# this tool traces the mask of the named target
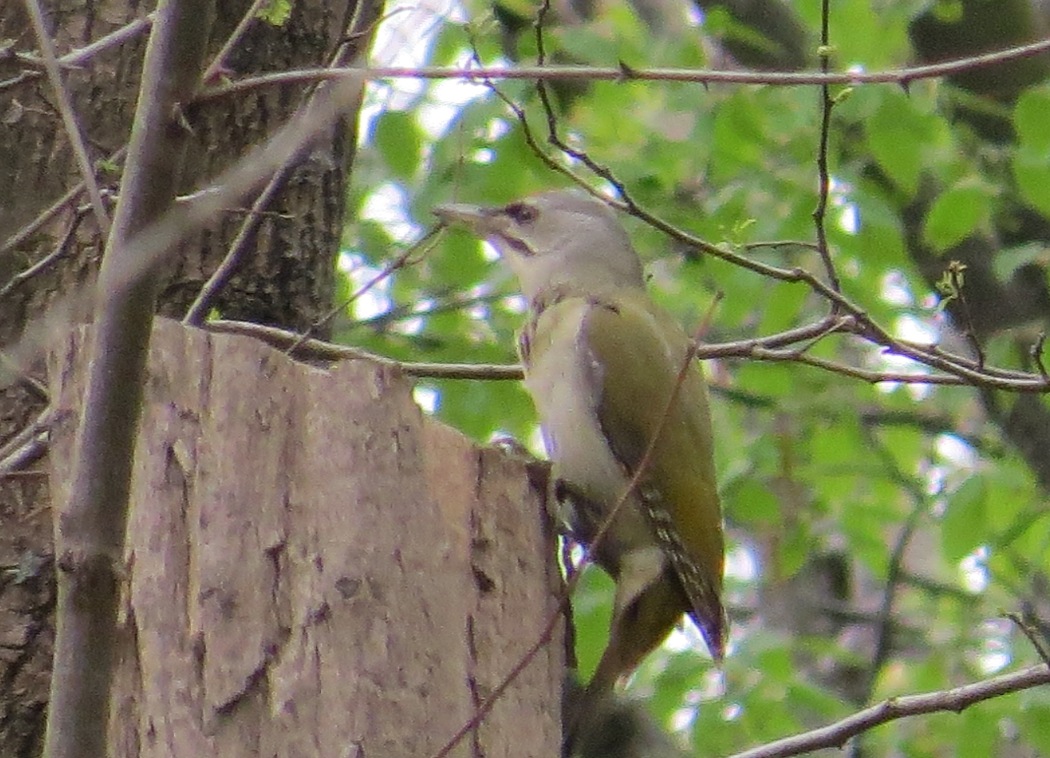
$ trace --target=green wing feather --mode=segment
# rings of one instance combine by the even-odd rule
[[[665,422],[664,414],[689,351],[690,340],[679,324],[644,293],[622,289],[611,296],[594,299],[584,323],[584,335],[601,383],[596,416],[612,451],[631,477],[635,474],[652,439],[659,434],[653,453],[640,481],[639,494],[649,505],[650,526],[673,566],[689,602],[690,614],[702,631],[714,657],[720,658],[723,650],[724,612],[720,601],[724,561],[724,543],[721,512],[713,461],[713,443],[705,383],[698,365],[689,367]]]

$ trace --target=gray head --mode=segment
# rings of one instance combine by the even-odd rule
[[[499,207],[452,204],[435,207],[434,213],[446,223],[463,225],[493,245],[518,278],[523,294],[531,301],[538,294],[559,286],[565,286],[588,293],[620,288],[644,288],[644,280],[640,262],[625,231],[608,205],[587,194],[572,190],[557,190],[542,193]]]

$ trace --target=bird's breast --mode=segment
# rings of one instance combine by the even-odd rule
[[[537,410],[554,478],[564,481],[566,491],[589,504],[568,502],[569,510],[564,516],[568,526],[582,542],[588,543],[607,512],[622,497],[628,482],[599,425],[596,409],[606,368],[597,361],[586,343],[583,327],[589,309],[596,306],[582,298],[568,298],[548,307],[534,317],[526,329],[525,384]],[[616,534],[639,534],[648,532],[639,509],[628,502],[618,513]],[[619,554],[619,548],[610,544],[599,553]]]

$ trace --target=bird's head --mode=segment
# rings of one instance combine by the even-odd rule
[[[641,265],[625,231],[608,205],[587,194],[571,190],[557,190],[539,194],[498,207],[452,204],[437,206],[433,212],[446,224],[463,226],[480,238],[487,239],[516,274],[524,295],[529,299],[557,287],[567,287],[587,293],[612,289],[645,287]]]

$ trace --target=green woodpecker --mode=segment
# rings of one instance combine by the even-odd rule
[[[551,191],[495,208],[454,204],[437,207],[434,212],[447,224],[460,224],[490,242],[512,269],[529,304],[528,318],[517,339],[527,388],[536,406],[552,468],[553,492],[572,536],[589,548],[589,555],[615,579],[616,589],[609,641],[587,690],[595,694],[610,689],[665,639],[684,613],[690,614],[715,659],[722,659],[726,624],[721,599],[724,553],[721,511],[712,456],[712,435],[704,380],[697,364],[689,367],[670,407],[670,399],[690,353],[690,339],[677,322],[647,295],[640,260],[610,206],[577,191]],[[657,432],[652,454],[638,482],[597,544],[594,537],[626,492]]]

